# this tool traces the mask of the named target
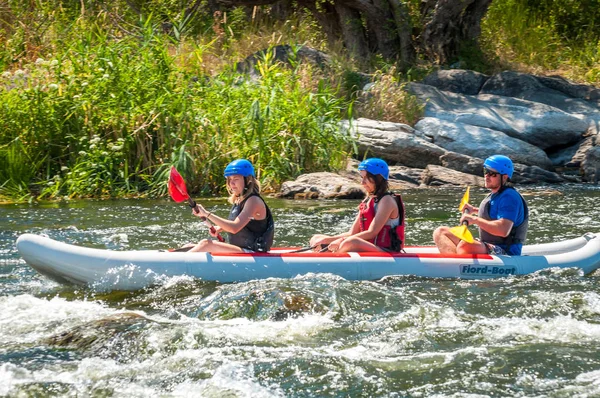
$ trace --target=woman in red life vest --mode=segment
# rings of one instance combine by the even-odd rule
[[[323,245],[328,245],[328,249],[333,252],[366,252],[371,251],[400,252],[404,243],[405,216],[403,203],[400,196],[390,192],[388,183],[389,171],[387,163],[381,159],[371,158],[361,162],[358,168],[362,179],[361,183],[369,195],[359,206],[359,212],[351,228],[348,232],[333,236],[318,234],[313,236],[310,241],[310,245],[318,249]]]

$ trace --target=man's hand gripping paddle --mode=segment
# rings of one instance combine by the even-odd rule
[[[468,243],[474,243],[474,239],[471,233],[467,227],[469,223],[465,220],[460,226],[454,227],[449,230],[455,236],[464,241]],[[459,210],[463,213],[467,213],[470,211],[465,206],[469,201],[469,193],[470,187],[468,187],[459,205]]]
[[[190,207],[196,212],[197,206],[196,202],[188,195],[185,183],[182,177],[178,172],[174,166],[172,166],[170,172],[168,187],[169,194],[174,201],[179,203],[187,200]],[[202,217],[201,219],[209,228],[212,233],[215,233],[215,230],[213,226],[206,218]],[[220,242],[224,242],[224,238],[220,235],[217,235],[217,237]]]

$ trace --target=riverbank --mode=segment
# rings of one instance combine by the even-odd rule
[[[251,20],[241,7],[185,20],[174,5],[155,0],[138,9],[129,2],[56,4],[49,2],[26,6],[16,2],[6,7],[0,26],[0,67],[0,197],[19,202],[63,198],[158,197],[166,194],[166,178],[170,165],[175,165],[187,180],[189,191],[204,196],[224,193],[223,167],[234,158],[248,158],[255,164],[261,182],[267,191],[278,191],[283,183],[306,173],[344,170],[348,156],[358,159],[373,153],[396,165],[424,169],[428,164],[474,174],[486,150],[514,155],[523,166],[536,166],[550,172],[566,167],[577,167],[582,181],[597,181],[597,134],[584,125],[583,116],[597,120],[582,104],[597,102],[597,89],[548,75],[560,65],[558,58],[587,60],[588,74],[568,77],[596,84],[595,31],[591,29],[565,50],[531,74],[498,71],[502,69],[525,70],[521,62],[507,62],[505,50],[501,63],[495,57],[498,48],[508,48],[540,37],[525,33],[533,24],[517,3],[494,1],[482,26],[484,33],[480,47],[466,46],[456,61],[441,65],[423,59],[408,69],[390,59],[356,60],[350,53],[328,43],[324,32],[308,13],[297,13],[281,22],[256,17],[265,9],[254,8]],[[554,45],[569,38],[553,21],[564,19],[564,6],[554,20],[554,7],[526,6],[540,17],[544,38]],[[417,138],[428,142],[413,154],[368,134],[369,129],[379,136],[378,128],[361,128],[361,120],[367,118],[386,126],[391,135],[415,144]],[[540,181],[556,178],[536,171],[530,179]],[[351,120],[359,130],[338,128],[344,120]],[[583,8],[567,7],[567,11],[587,18]],[[457,148],[482,136],[486,140],[467,148]],[[408,125],[389,130],[387,122]],[[413,159],[428,159],[429,163],[417,165]],[[412,5],[415,16],[423,11]]]

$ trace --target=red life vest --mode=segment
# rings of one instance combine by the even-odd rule
[[[393,228],[388,225],[384,225],[383,227],[374,239],[368,240],[370,242],[381,248],[399,252],[403,248],[405,237],[405,214],[403,202],[400,196],[393,193],[387,193],[395,198],[398,206],[399,218],[399,225]],[[360,228],[361,232],[368,230],[376,215],[375,204],[380,200],[376,198],[364,201],[359,206],[359,214]]]

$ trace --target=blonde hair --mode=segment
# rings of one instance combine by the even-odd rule
[[[250,196],[254,194],[260,194],[260,183],[254,176],[248,176],[244,178],[245,187],[242,196],[236,196],[230,189],[227,183],[227,190],[230,195],[229,200],[228,198],[229,203],[234,204],[242,202]]]

